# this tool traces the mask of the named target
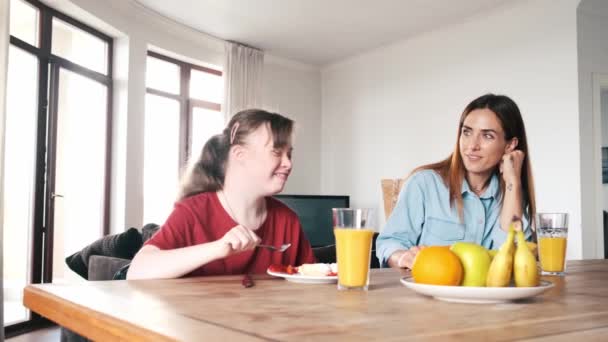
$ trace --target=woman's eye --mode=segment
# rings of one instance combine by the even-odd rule
[[[470,135],[470,131],[468,130],[463,130],[462,134],[466,136],[469,136]]]
[[[279,150],[273,149],[275,150],[272,150],[273,155],[278,156],[282,155],[281,154],[281,151]]]
[[[494,136],[490,134],[486,134],[483,136],[487,139],[494,139]]]

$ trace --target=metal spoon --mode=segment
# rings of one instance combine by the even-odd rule
[[[286,243],[288,244],[284,244],[279,247],[271,246],[273,245],[268,245],[258,244],[257,247],[260,247],[275,251],[279,252],[283,252],[291,246],[291,243]]]

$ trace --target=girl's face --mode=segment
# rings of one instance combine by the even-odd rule
[[[474,175],[489,176],[500,163],[504,154],[510,152],[514,149],[516,144],[507,142],[505,138],[505,134],[501,124],[498,118],[494,112],[485,108],[471,111],[466,117],[463,124],[459,141],[459,151],[465,167],[467,175]]]
[[[290,144],[280,149],[274,149],[272,134],[269,125],[261,125],[246,138],[246,144],[242,146],[239,158],[243,165],[250,184],[259,185],[261,191],[265,196],[277,194],[282,191],[290,174],[292,167],[291,156],[293,148]]]

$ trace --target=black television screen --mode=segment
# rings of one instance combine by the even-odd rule
[[[274,197],[282,202],[295,211],[299,218],[303,229],[312,247],[319,247],[336,244],[333,233],[332,208],[349,208],[349,196],[334,196],[312,195],[275,195]]]

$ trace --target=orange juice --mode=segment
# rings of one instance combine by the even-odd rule
[[[548,272],[563,272],[564,270],[565,258],[567,241],[566,237],[539,237],[539,256],[542,270]]]
[[[370,265],[371,247],[374,231],[371,229],[335,228],[334,231],[336,242],[338,273],[338,280],[340,285],[347,287],[363,287],[367,286],[368,278],[368,273]]]

